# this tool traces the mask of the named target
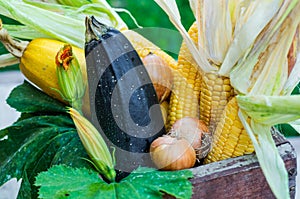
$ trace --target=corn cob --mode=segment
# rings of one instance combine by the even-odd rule
[[[205,164],[226,159],[228,158],[240,156],[254,152],[254,147],[251,140],[243,126],[238,116],[238,106],[237,101],[234,96],[227,104],[222,114],[222,118],[218,124],[215,131],[213,138],[212,149],[208,154],[204,161]]]
[[[183,42],[179,54],[178,59],[178,63],[173,74],[174,76],[173,86],[168,113],[167,129],[170,129],[173,124],[179,119],[187,116],[195,118],[199,118],[199,98],[200,90],[201,76],[196,64],[185,42]],[[195,22],[189,29],[188,33],[194,42],[197,43],[198,41],[198,34],[197,25]]]
[[[217,125],[221,118],[222,113],[226,105],[231,98],[234,94],[232,86],[230,84],[230,80],[228,77],[220,76],[215,73],[205,73],[202,77],[200,99],[200,119],[205,122],[205,123],[209,128],[210,132],[214,132]]]
[[[221,119],[216,128],[213,138],[212,150],[205,159],[203,163],[208,163],[223,160],[229,158],[240,156],[254,152],[254,147],[251,140],[243,126],[238,116],[238,106],[236,98],[234,96],[228,103],[223,111]],[[286,57],[288,66],[287,69],[289,73],[293,68],[295,66],[296,58],[298,51],[299,34],[296,30],[296,32]],[[268,49],[261,53],[259,63],[258,61],[252,73],[252,77],[256,82],[258,77],[262,72],[265,63],[270,55],[274,50],[275,45],[271,45]],[[252,86],[249,86],[249,92],[252,88]]]

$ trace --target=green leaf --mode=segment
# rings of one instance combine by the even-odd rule
[[[133,185],[140,197],[138,198],[147,198],[150,194],[152,197],[150,198],[162,198],[162,193],[167,193],[174,196],[178,198],[186,199],[191,198],[192,192],[192,186],[191,182],[186,179],[193,177],[192,172],[188,170],[172,171],[158,171],[154,169],[146,168],[139,168],[131,173],[128,177],[121,181],[121,182],[125,183],[129,183]],[[158,194],[159,192],[163,192],[159,195]],[[180,190],[177,188],[180,187]]]
[[[46,172],[42,172],[36,177],[36,181],[35,186],[41,186],[39,193],[39,197],[44,199],[51,198],[90,198],[94,191],[96,191],[94,188],[104,186],[105,182],[101,179],[97,173],[84,168],[78,169],[73,169],[69,167],[60,165],[61,166],[54,166]]]
[[[285,137],[289,137],[300,136],[300,126],[299,124],[287,123],[283,123],[285,124],[280,124],[276,125],[276,127]]]
[[[52,166],[58,164],[65,164],[74,167],[91,167],[90,163],[82,158],[89,158],[82,145],[72,120],[66,112],[64,105],[48,96],[26,82],[15,88],[7,100],[11,106],[22,112],[21,118],[11,126],[4,129],[0,130],[0,185],[13,177],[22,178],[23,180],[18,198],[37,198],[37,187],[33,186],[34,181],[37,174],[48,169]]]
[[[60,165],[58,166],[54,166],[46,172],[42,172],[37,176],[35,185],[40,186],[39,193],[39,197],[44,199],[51,198],[67,198],[71,199],[84,198],[125,199],[132,198],[138,199],[151,198],[162,198],[164,192],[176,197],[177,198],[187,199],[191,197],[192,193],[192,187],[191,182],[187,179],[192,177],[192,172],[187,170],[180,171],[164,172],[146,168],[139,168],[133,172],[119,183],[116,182],[108,184],[99,177],[99,174],[94,171],[89,170],[85,168],[76,169],[66,166]]]
[[[34,178],[38,173],[47,169],[54,164],[64,163],[71,166],[88,166],[88,163],[81,158],[88,158],[75,130],[66,131],[66,128],[52,127],[40,127],[35,130],[31,134],[17,147],[15,151],[10,151],[5,155],[9,155],[2,163],[0,167],[0,182],[3,182],[12,177],[22,178],[28,180],[31,185],[34,181]],[[24,191],[32,186],[26,187],[23,183],[20,191]],[[0,143],[1,151],[6,151],[2,147],[8,146]],[[13,144],[9,135],[8,143]],[[31,190],[31,194],[35,194],[36,190]],[[28,176],[25,174],[31,174]]]
[[[75,130],[72,126],[71,120],[65,116],[37,116],[19,121],[7,128],[0,131],[0,137],[8,136],[8,139],[4,139],[4,140],[0,142],[0,167],[4,162],[4,158],[6,158],[20,148],[24,142],[29,142],[32,136],[38,135],[47,130],[51,130],[55,133],[62,132],[73,131]]]
[[[18,111],[24,113],[42,112],[46,112],[50,113],[57,112],[65,113],[66,111],[65,105],[58,101],[46,95],[41,91],[32,86],[31,84],[25,81],[24,84],[21,85],[13,89],[13,90],[7,100],[7,103]]]
[[[292,93],[292,95],[299,94],[300,94],[300,82],[294,89]]]

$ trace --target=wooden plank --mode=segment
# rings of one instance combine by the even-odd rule
[[[250,154],[213,163],[196,167],[191,169],[194,175],[191,181],[193,185],[193,199],[197,199],[201,198],[206,199],[212,199],[219,198],[217,199],[252,198],[262,198],[266,199],[275,197],[270,189],[262,172],[255,154]],[[290,194],[291,198],[295,198],[296,182],[296,154],[295,150],[289,142],[281,135],[274,131],[273,131],[276,144],[279,152],[284,161],[289,174],[289,180]],[[167,196],[164,198],[171,198],[173,197]]]
[[[194,177],[191,181],[194,187],[193,192],[193,198],[275,198],[268,185],[258,163],[255,155],[246,155],[241,157],[229,159],[223,161],[217,162],[191,169],[194,173]],[[290,144],[286,143],[278,147],[281,156],[285,162],[287,170],[290,171],[289,182],[291,198],[295,198],[295,181],[296,155],[294,150]]]

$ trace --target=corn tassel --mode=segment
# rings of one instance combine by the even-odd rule
[[[254,147],[251,140],[243,126],[238,116],[238,106],[237,101],[234,96],[228,103],[223,111],[221,119],[216,128],[213,138],[212,149],[208,154],[204,161],[205,164],[222,160],[229,158],[240,156],[254,152]]]
[[[178,63],[174,72],[174,80],[168,113],[167,129],[170,129],[177,119],[189,116],[190,117],[199,118],[199,98],[200,92],[201,76],[196,64],[185,42],[183,42],[179,54],[178,59]],[[194,42],[197,43],[198,41],[198,34],[197,25],[195,22],[189,29],[188,33]]]
[[[220,76],[214,73],[205,73],[202,77],[200,99],[200,119],[204,121],[209,128],[210,132],[214,132],[217,125],[221,118],[223,110],[228,102],[233,96],[234,94],[232,86],[230,84],[230,80],[228,77]]]

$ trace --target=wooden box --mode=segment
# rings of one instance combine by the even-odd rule
[[[193,199],[221,199],[225,198],[232,199],[251,198],[256,199],[263,198],[261,199],[275,198],[260,168],[259,164],[255,155],[251,154],[225,160],[209,164],[196,167],[191,169],[194,175],[191,181],[193,185]],[[279,132],[274,129],[272,129],[273,136],[280,154],[284,161],[289,175],[289,185],[291,198],[295,198],[297,169],[296,160],[296,153],[293,147]],[[166,198],[171,198],[167,196]]]

